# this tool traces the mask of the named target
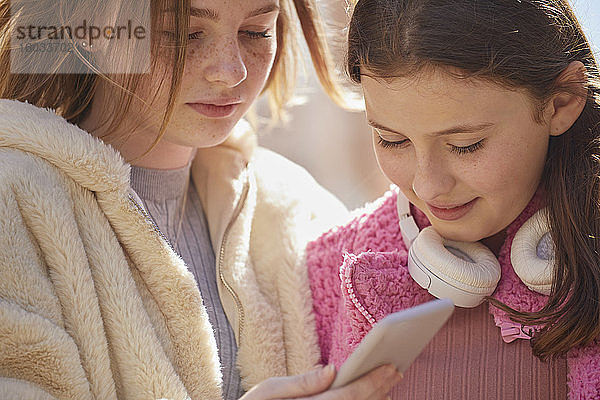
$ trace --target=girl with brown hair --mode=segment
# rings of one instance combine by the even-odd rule
[[[236,399],[250,389],[243,399],[285,398],[315,395],[309,398],[382,398],[395,377],[393,368],[383,367],[356,383],[335,391],[325,391],[335,376],[331,367],[308,372],[317,364],[319,357],[305,269],[297,262],[305,243],[323,223],[345,216],[344,207],[298,166],[256,145],[256,135],[242,118],[262,91],[269,93],[274,113],[279,112],[293,89],[296,45],[295,26],[299,21],[322,84],[335,100],[340,98],[333,82],[313,0],[243,0],[53,1],[4,0],[0,2],[0,322],[0,397],[47,399]]]
[[[323,361],[339,365],[370,328],[386,314],[424,302],[434,296],[451,298],[459,308],[394,389],[394,398],[411,399],[497,398],[600,399],[600,81],[597,62],[567,0],[456,0],[358,0],[350,22],[347,67],[351,78],[362,86],[377,159],[382,170],[396,186],[378,202],[363,211],[347,226],[333,230],[308,246],[307,258]]]

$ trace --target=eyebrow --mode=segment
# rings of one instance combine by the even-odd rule
[[[431,133],[431,135],[436,136],[441,136],[450,135],[458,133],[475,133],[490,127],[494,125],[493,123],[482,123],[484,124],[470,125],[460,125],[439,131]],[[400,132],[384,126],[374,121],[370,120],[369,119],[368,124],[374,128],[383,130],[397,134],[403,136],[408,136]]]
[[[249,13],[246,17],[247,18],[254,17],[260,15],[269,13],[277,11],[281,10],[280,9],[279,5],[275,3],[271,4],[263,7],[261,7]]]
[[[204,8],[199,8],[191,7],[190,10],[190,15],[194,17],[200,18],[207,19],[217,22],[221,19],[220,18],[219,14],[215,11],[210,9]]]
[[[220,15],[216,11],[209,9],[205,8],[201,8],[191,7],[190,11],[190,15],[197,18],[207,19],[216,22],[220,22]],[[256,9],[250,12],[245,18],[249,18],[273,12],[279,11],[280,7],[274,3],[269,5]]]

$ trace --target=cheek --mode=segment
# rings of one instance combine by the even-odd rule
[[[485,157],[481,158],[471,166],[463,169],[462,181],[482,195],[488,194],[492,198],[502,199],[516,196],[527,195],[538,186],[545,158],[545,146],[532,148],[522,143],[518,145],[506,145],[495,149],[491,148],[487,150]]]
[[[275,37],[267,39],[253,40],[243,45],[243,58],[248,74],[248,79],[252,80],[252,84],[262,88],[272,68],[275,57],[277,46]]]
[[[480,157],[474,162],[463,165],[461,169],[460,179],[469,187],[482,194],[503,190],[507,187],[514,178],[510,170],[513,168],[513,161],[511,157],[506,157],[506,153],[497,151],[494,149],[487,149],[486,154]]]
[[[397,151],[382,148],[376,143],[377,139],[374,137],[374,146],[376,159],[380,169],[383,173],[392,183],[396,185],[405,193],[412,190],[413,164],[411,157]]]

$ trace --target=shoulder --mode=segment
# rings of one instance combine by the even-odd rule
[[[34,190],[41,191],[47,190],[52,191],[64,184],[66,178],[58,169],[46,161],[27,152],[9,148],[0,148],[0,187],[4,192],[8,190],[19,192],[26,192]]]
[[[34,242],[42,240],[50,244],[55,245],[52,233],[59,228],[64,228],[64,221],[72,219],[74,215],[74,211],[76,183],[55,166],[48,162],[30,153],[8,148],[0,148],[0,219],[5,220],[0,225],[1,234],[16,240],[17,231],[27,232],[21,239],[21,250],[25,249],[23,242]],[[24,262],[23,266],[29,265]]]
[[[378,270],[382,259],[378,258],[371,260],[370,257],[381,252],[395,252],[401,249],[406,253],[397,222],[395,202],[396,196],[396,190],[391,190],[379,199],[352,213],[352,219],[347,224],[333,228],[308,244],[305,259],[315,297],[319,297],[319,287],[323,292],[323,296],[328,297],[334,287],[338,287],[340,270],[347,264],[356,264],[365,257],[369,258],[369,265]]]
[[[307,245],[305,260],[314,295],[318,304],[320,298],[329,298],[332,292],[337,292],[340,282],[340,275],[354,275],[379,282],[391,279],[395,274],[404,273],[404,269],[397,267],[406,265],[406,250],[399,227],[396,206],[397,189],[393,188],[379,199],[352,213],[353,217],[349,223],[332,229]]]
[[[22,323],[32,326],[41,322],[57,326],[58,332],[64,323],[60,305],[54,287],[54,282],[49,279],[48,270],[49,260],[62,260],[70,255],[71,245],[77,242],[64,235],[65,229],[55,229],[66,227],[64,221],[73,214],[73,207],[68,188],[68,181],[59,171],[50,164],[28,153],[12,149],[0,148],[0,234],[3,239],[0,243],[0,281],[2,281],[1,308],[0,312],[11,324]],[[61,241],[69,241],[69,246],[61,246],[57,243]],[[43,332],[49,332],[49,327],[44,327]]]
[[[350,221],[342,226],[336,227],[327,232],[310,244],[311,250],[329,248],[333,247],[348,252],[356,254],[367,251],[394,251],[404,247],[398,223],[398,218],[396,208],[397,188],[393,187],[381,197],[359,209],[352,211]]]

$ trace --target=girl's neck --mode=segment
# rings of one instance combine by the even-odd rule
[[[142,132],[136,132],[131,135],[125,132],[112,132],[111,135],[105,137],[97,131],[91,129],[90,134],[99,138],[111,146],[120,153],[124,160],[132,165],[144,168],[167,170],[181,168],[187,165],[194,155],[196,149],[192,147],[175,144],[163,138],[152,148],[156,135]],[[86,130],[85,123],[80,126]],[[151,151],[145,154],[151,147]]]
[[[490,249],[494,255],[498,258],[501,248],[504,243],[506,239],[506,229],[503,230],[492,236],[480,240],[480,242]]]
[[[100,122],[98,104],[94,102],[90,111],[87,116],[78,126],[111,146],[118,151],[126,162],[138,167],[164,170],[181,168],[187,165],[195,153],[195,148],[170,142],[163,137],[154,147],[152,146],[158,134],[144,131],[138,126],[128,126],[127,120],[122,121],[115,131],[107,132],[104,125]],[[149,148],[153,148],[149,153],[145,154]]]
[[[195,149],[191,147],[174,144],[162,139],[158,142],[151,152],[141,157],[144,152],[152,146],[152,140],[140,140],[132,137],[130,140],[117,146],[111,143],[121,154],[125,160],[132,165],[144,168],[159,169],[165,170],[172,169],[177,169],[186,166],[195,154]]]
[[[111,146],[119,152],[125,161],[132,165],[144,168],[168,170],[181,168],[187,165],[195,153],[195,148],[167,141],[164,136],[153,148],[153,144],[158,134],[149,130],[134,117],[127,115],[123,118],[114,130],[107,131],[110,124],[105,115],[114,109],[114,105],[101,84],[97,89],[86,116],[80,123],[80,127]],[[132,105],[130,111],[135,109],[135,105]],[[151,147],[153,150],[145,154]]]

